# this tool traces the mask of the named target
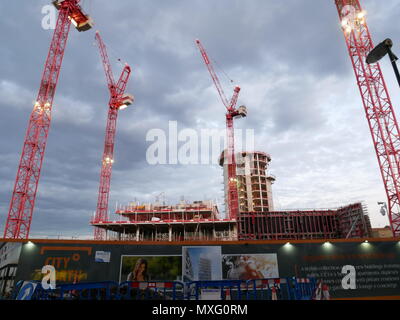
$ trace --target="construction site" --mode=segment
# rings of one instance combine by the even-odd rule
[[[51,112],[71,24],[79,32],[93,31],[94,21],[82,8],[79,0],[59,0],[52,2],[57,11],[57,19],[38,93],[30,116],[11,199],[0,250],[0,282],[0,295],[13,290],[16,280],[41,280],[41,265],[56,265],[53,255],[63,257],[71,252],[72,262],[78,264],[70,270],[66,267],[57,280],[73,283],[89,281],[132,281],[133,268],[139,256],[152,261],[150,256],[167,258],[169,263],[176,263],[179,273],[175,274],[163,272],[166,278],[136,278],[136,281],[162,280],[190,282],[204,280],[239,279],[248,285],[255,279],[281,279],[270,287],[266,281],[270,298],[276,296],[276,283],[281,283],[282,278],[295,276],[301,283],[313,283],[316,290],[313,278],[322,279],[335,289],[338,297],[352,298],[352,294],[339,287],[340,280],[315,271],[313,263],[319,268],[327,261],[338,264],[336,271],[340,276],[340,268],[351,261],[354,265],[384,261],[392,272],[398,272],[398,244],[400,232],[400,133],[394,110],[378,60],[388,54],[396,71],[397,58],[391,50],[393,43],[388,39],[374,47],[366,20],[366,13],[359,0],[333,0],[339,15],[339,21],[356,79],[372,140],[371,147],[375,151],[387,199],[385,205],[389,226],[384,240],[376,237],[365,202],[344,203],[334,208],[286,209],[275,209],[273,184],[281,178],[270,173],[271,155],[265,150],[236,150],[234,124],[238,120],[244,123],[252,111],[251,106],[237,105],[241,87],[235,84],[230,98],[226,95],[211,58],[199,39],[192,39],[200,54],[194,58],[205,64],[204,77],[209,76],[221,108],[218,117],[225,115],[226,131],[225,145],[218,160],[224,196],[224,206],[211,199],[190,201],[186,200],[171,204],[161,201],[148,202],[139,200],[117,205],[115,212],[119,219],[111,219],[110,194],[113,186],[111,178],[115,155],[119,150],[113,147],[118,133],[117,120],[119,111],[135,104],[138,98],[126,92],[132,71],[129,64],[125,63],[119,76],[115,79],[106,45],[98,30],[94,36],[105,75],[109,98],[105,131],[103,152],[98,154],[101,170],[95,212],[88,224],[93,228],[93,238],[89,240],[78,239],[74,242],[60,239],[53,242],[29,237],[40,182],[40,178],[51,120]],[[237,275],[240,263],[256,264],[262,260],[263,272]],[[398,296],[400,279],[396,278],[395,285],[385,284],[389,291],[377,294],[384,296]],[[222,273],[216,277],[213,267],[213,253],[222,261]],[[286,257],[289,246],[298,246],[301,255]],[[331,243],[336,247],[335,256],[324,249]],[[364,297],[372,294],[366,289],[356,294]],[[377,245],[366,254],[365,244]],[[100,280],[97,270],[108,277]],[[205,253],[197,253],[196,249],[201,250],[210,250]],[[155,270],[161,259],[151,267]],[[33,251],[36,259],[29,258]],[[154,190],[157,194],[165,190]]]
[[[127,107],[133,103],[133,95],[125,93],[132,68],[126,63],[117,81],[115,81],[106,46],[97,30],[95,36],[104,69],[110,96],[96,214],[90,222],[94,227],[94,240],[114,239],[170,241],[175,240],[203,240],[218,239],[222,240],[251,239],[321,239],[367,237],[371,236],[371,225],[365,205],[359,203],[323,210],[291,211],[274,211],[272,185],[277,178],[268,172],[271,155],[261,151],[235,151],[234,120],[247,117],[247,106],[236,106],[241,88],[235,85],[231,99],[227,98],[210,58],[200,40],[195,41],[223,105],[226,109],[226,148],[221,154],[219,163],[222,168],[225,199],[225,217],[218,213],[223,210],[210,201],[198,201],[167,206],[152,204],[130,204],[116,212],[121,217],[121,221],[109,221],[109,201],[118,111]],[[53,1],[59,14],[37,99],[32,112],[21,158],[4,233],[4,239],[28,239],[46,142],[51,119],[50,114],[71,20],[79,32],[90,30],[94,24],[92,18],[82,11],[77,0]],[[369,79],[359,83],[367,114],[382,112],[382,123],[375,117],[368,117],[381,170],[388,196],[388,212],[394,236],[400,234],[400,223],[398,177],[397,153],[384,149],[400,144],[397,133],[398,127],[380,69],[378,64],[366,64],[364,56],[372,50],[372,43],[365,21],[364,13],[358,1],[336,1],[345,39],[355,68],[356,78]],[[346,5],[356,9],[355,21],[349,21],[351,12],[346,11]],[[378,105],[386,111],[376,109]]]
[[[368,238],[372,236],[372,229],[366,206],[361,203],[357,203],[333,209],[297,210],[274,211],[273,206],[272,185],[276,178],[268,173],[268,167],[271,157],[263,152],[243,152],[235,156],[242,161],[236,163],[236,180],[239,208],[237,217],[223,218],[218,209],[217,204],[211,200],[188,203],[184,200],[175,205],[167,205],[159,202],[151,203],[131,203],[126,206],[120,206],[116,212],[122,219],[115,221],[92,221],[92,225],[106,231],[106,240],[155,241],[203,241],[264,240],[329,239]],[[219,162],[223,169],[223,175],[225,195],[225,207],[229,209],[229,168],[223,151]]]

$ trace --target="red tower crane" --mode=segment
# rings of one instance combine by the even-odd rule
[[[237,117],[244,117],[248,114],[245,106],[241,106],[236,109],[237,100],[240,90],[240,86],[235,86],[233,95],[230,101],[227,99],[221,85],[216,73],[206,52],[200,41],[197,38],[196,43],[199,49],[216,88],[223,103],[227,110],[226,115],[227,145],[227,157],[226,157],[228,172],[228,214],[230,219],[236,219],[239,211],[238,198],[235,155],[234,144],[234,132],[233,119]]]
[[[30,117],[21,156],[9,209],[7,220],[4,233],[4,238],[24,239],[28,239],[40,175],[51,119],[51,113],[53,101],[69,32],[71,23],[74,24],[78,31],[84,31],[89,30],[92,26],[92,21],[89,16],[83,13],[79,4],[79,0],[52,1],[59,12],[57,22],[46,61],[37,98]]]
[[[107,53],[105,45],[102,40],[98,31],[97,31],[95,36],[99,48],[110,94],[109,107],[106,129],[104,150],[102,160],[102,164],[100,178],[100,182],[97,206],[94,223],[97,223],[108,220],[108,207],[110,184],[112,171],[115,136],[118,111],[125,108],[129,105],[133,103],[133,96],[125,93],[126,86],[130,76],[131,70],[130,66],[126,64],[124,67],[117,83],[115,83],[110,62]],[[106,234],[105,230],[95,226],[94,233],[95,240],[105,240]]]
[[[366,13],[361,7],[359,0],[335,0],[344,35],[362,99],[371,134],[386,192],[388,200],[388,214],[391,226],[394,236],[400,236],[400,141],[399,128],[382,72],[379,64],[366,64],[366,58],[369,52],[374,48],[369,30],[366,23],[365,17]]]

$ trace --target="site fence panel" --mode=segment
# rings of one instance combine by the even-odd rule
[[[120,284],[118,290],[118,299],[123,300],[184,300],[184,283],[179,281],[135,281],[131,282],[127,281]]]
[[[185,299],[188,300],[247,300],[247,284],[245,280],[218,280],[216,281],[192,281],[186,283],[185,294]]]
[[[287,278],[243,280],[194,281],[189,282],[171,281],[128,281],[119,283],[111,281],[91,283],[64,284],[58,285],[56,289],[45,290],[39,281],[29,281],[35,288],[33,292],[29,297],[29,300],[307,300],[311,300],[316,289],[316,279],[312,278],[294,278]],[[13,297],[13,299],[19,300],[24,299],[22,289],[20,290],[22,283],[17,283]]]
[[[294,284],[295,289],[298,300],[311,300],[316,289],[316,279],[314,278],[293,278],[292,280]]]
[[[13,300],[50,300],[55,299],[54,294],[54,290],[45,290],[42,286],[41,281],[23,281],[21,280],[16,283],[11,294],[10,299]]]
[[[295,293],[288,282],[286,278],[278,279],[260,279],[248,280],[247,283],[248,290],[247,293],[247,299],[250,300],[295,300],[296,298]]]
[[[104,282],[88,283],[66,284],[62,284],[57,287],[54,293],[58,299],[65,300],[111,300],[115,299],[115,295],[117,291],[118,287],[118,283],[113,281],[106,281]]]

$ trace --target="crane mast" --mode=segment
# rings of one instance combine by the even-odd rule
[[[371,37],[365,18],[366,12],[362,10],[359,0],[335,0],[335,2],[350,57],[354,70],[371,134],[388,200],[388,214],[390,223],[394,236],[400,236],[400,141],[399,128],[394,111],[379,63],[373,64],[366,64],[366,58],[369,52],[374,48]]]
[[[108,220],[108,207],[112,167],[114,160],[114,150],[116,127],[117,123],[118,111],[133,103],[133,97],[129,95],[124,94],[130,75],[131,69],[129,65],[125,65],[123,69],[117,84],[115,84],[111,66],[107,53],[106,47],[98,31],[95,35],[100,52],[110,94],[109,106],[105,136],[105,140],[100,177],[100,181],[97,205],[94,222],[96,223]],[[95,227],[94,232],[94,240],[105,240],[106,236],[106,231],[98,227]]]
[[[236,110],[236,106],[240,90],[240,86],[235,86],[233,95],[229,103],[225,95],[217,75],[205,50],[200,41],[197,38],[196,43],[198,47],[216,88],[223,103],[227,110],[226,115],[227,152],[226,161],[227,161],[228,181],[228,197],[227,201],[228,207],[228,215],[230,219],[236,219],[239,212],[238,193],[237,188],[236,165],[234,145],[234,126],[233,119],[236,117],[246,117],[246,110],[243,105]]]
[[[59,11],[57,22],[46,61],[36,101],[30,116],[14,187],[4,233],[4,238],[23,239],[28,239],[35,202],[38,185],[51,121],[51,114],[53,102],[71,23],[73,23],[79,31],[85,31],[91,28],[92,24],[90,17],[84,14],[78,4],[80,0],[66,0],[62,1],[54,1],[53,3]]]

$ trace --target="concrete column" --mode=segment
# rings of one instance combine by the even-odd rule
[[[169,225],[169,241],[172,241],[172,225]]]
[[[245,177],[246,187],[247,197],[246,202],[247,200],[247,206],[249,211],[254,211],[253,202],[252,192],[251,175],[251,163],[250,158],[252,158],[248,155],[246,155],[245,160]]]
[[[238,235],[237,224],[234,224],[233,229],[233,237],[237,240],[238,239]]]
[[[139,227],[140,226],[137,226],[136,235],[136,241],[139,241],[140,234]]]

